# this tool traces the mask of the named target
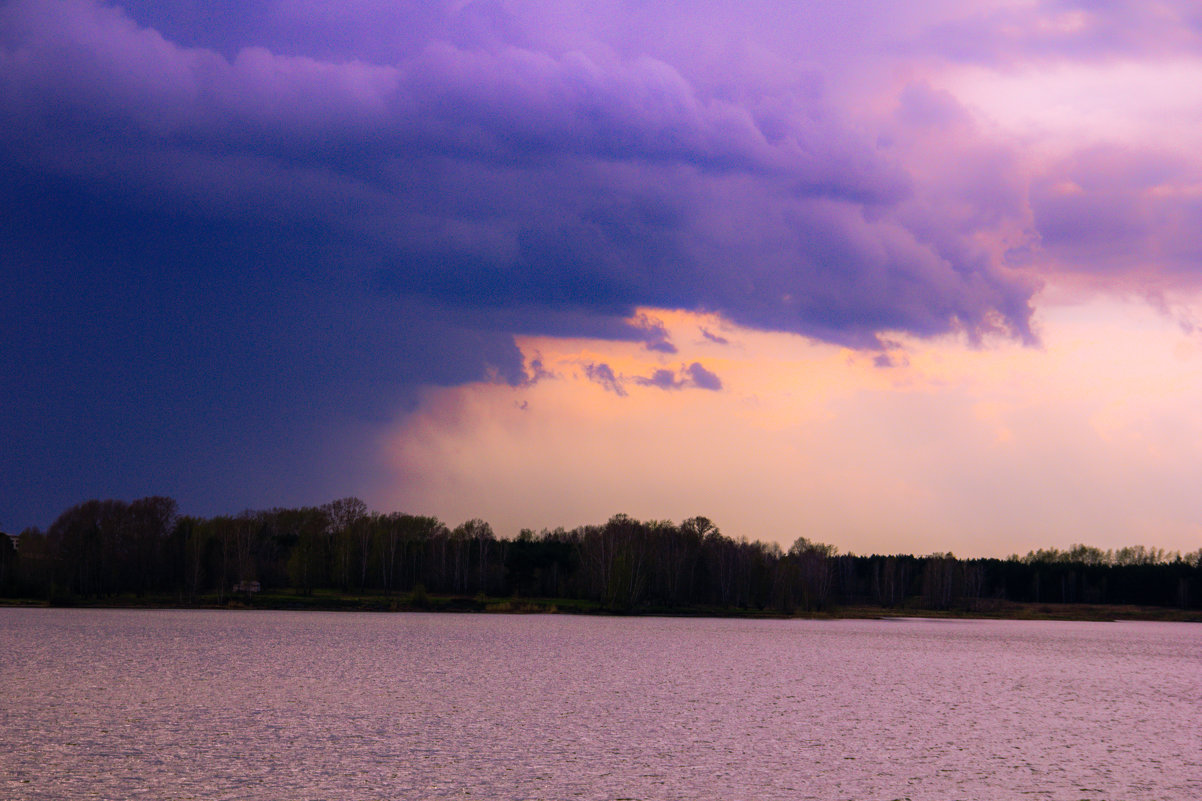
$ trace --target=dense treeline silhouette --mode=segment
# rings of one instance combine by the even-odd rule
[[[1127,604],[1202,608],[1202,550],[1185,556],[1140,546],[1112,551],[1077,545],[1067,551],[1042,550],[1006,559],[958,559],[951,554],[841,556],[834,547],[798,538],[787,552],[776,545],[727,537],[706,517],[694,517],[677,524],[616,515],[604,524],[522,533],[514,540],[498,539],[487,522],[474,518],[452,529],[433,517],[371,513],[362,501],[349,497],[318,507],[266,510],[205,519],[179,515],[175,501],[153,496],[130,502],[89,500],[63,512],[46,531],[26,529],[14,544],[0,536],[0,595],[58,600],[107,598],[122,594],[171,596],[183,603],[229,598],[254,581],[265,591],[287,590],[304,595],[319,590],[426,598],[426,594],[588,600],[618,612],[651,609],[743,609],[781,612],[820,611],[843,605],[876,605],[893,608],[974,609],[995,601]]]

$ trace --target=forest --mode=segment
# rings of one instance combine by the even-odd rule
[[[15,538],[0,535],[0,597],[66,603],[124,597],[187,605],[250,601],[251,590],[304,597],[357,594],[402,599],[408,609],[434,597],[578,600],[603,611],[724,613],[738,610],[778,614],[826,613],[847,606],[924,610],[982,610],[1002,602],[1157,606],[1191,610],[1202,608],[1202,550],[1185,555],[1142,546],[1103,551],[1089,546],[1041,550],[1005,559],[957,558],[952,554],[841,555],[836,547],[798,537],[787,551],[776,544],[729,537],[703,516],[676,523],[615,515],[603,524],[522,532],[514,539],[497,538],[489,524],[476,518],[451,528],[434,517],[370,512],[362,500],[347,497],[318,507],[281,508],[208,518],[184,516],[170,497],[148,497],[132,501],[88,500],[65,511],[44,531],[31,527]]]

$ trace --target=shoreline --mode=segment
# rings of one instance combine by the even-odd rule
[[[615,617],[683,617],[737,619],[899,619],[903,618],[1027,620],[1189,622],[1202,623],[1202,610],[1150,606],[989,601],[942,610],[906,605],[891,607],[856,605],[787,612],[777,610],[699,606],[680,607],[648,606],[629,609],[609,609],[596,602],[576,599],[433,596],[415,601],[409,593],[398,596],[272,593],[254,596],[204,596],[193,601],[167,596],[123,596],[83,599],[62,599],[0,598],[0,608],[88,608],[92,609],[245,610],[408,613],[417,612],[438,612],[464,614],[567,614]]]

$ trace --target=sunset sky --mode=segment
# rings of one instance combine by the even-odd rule
[[[313,504],[358,494],[374,509],[489,520],[498,533],[600,522],[621,511],[644,520],[710,516],[727,535],[789,544],[800,535],[851,551],[1003,556],[1043,546],[1145,544],[1186,551],[1202,546],[1202,7],[1193,2],[608,2],[254,2],[18,0],[0,5],[0,526],[13,534],[87,498],[171,495],[189,515]]]

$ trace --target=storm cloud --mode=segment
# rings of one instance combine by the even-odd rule
[[[1091,217],[1090,206],[1059,192],[1063,182],[1036,182],[1032,213],[1010,150],[979,144],[954,102],[922,84],[910,88],[890,122],[873,127],[834,91],[850,50],[807,16],[729,35],[776,37],[770,47],[723,53],[721,9],[703,2],[665,11],[537,4],[510,11],[497,4],[247,3],[201,11],[192,3],[16,0],[0,8],[0,185],[7,210],[0,223],[8,343],[0,376],[12,390],[3,419],[5,474],[37,475],[18,494],[47,482],[63,489],[37,516],[96,492],[170,494],[248,503],[269,495],[284,504],[349,490],[370,461],[353,455],[364,426],[410,409],[422,387],[492,379],[517,386],[531,380],[514,335],[573,336],[639,342],[651,352],[673,355],[677,348],[640,308],[702,311],[747,328],[792,333],[853,347],[879,349],[883,334],[999,333],[1029,342],[1036,278],[1008,263],[988,241],[996,228],[1031,212],[1050,247],[1066,254]],[[719,390],[721,379],[696,363],[651,382]],[[915,141],[961,144],[954,168],[916,159]],[[768,51],[804,31],[815,58]],[[853,8],[845,13],[883,29],[895,13]],[[198,454],[186,471],[171,460],[180,452]],[[621,395],[613,373],[589,375]],[[1144,185],[1126,178],[1109,198]],[[1132,243],[1145,233],[1113,231]],[[1071,178],[1078,162],[1056,167]],[[712,30],[709,43],[687,33]]]
[[[527,308],[534,329],[541,309],[574,308],[599,316],[625,317],[639,306],[713,310],[743,324],[862,344],[885,328],[930,333],[1004,325],[1022,333],[1028,287],[908,226],[889,211],[909,194],[909,177],[834,113],[823,95],[758,96],[744,103],[701,93],[672,65],[653,58],[591,57],[578,50],[551,54],[499,42],[473,50],[435,39],[397,63],[333,62],[246,46],[229,59],[213,50],[176,44],[113,7],[75,3],[15,3],[3,11],[3,155],[9,169],[127,209],[247,228],[287,248],[301,238],[322,239],[326,248],[293,269],[311,270],[318,282],[345,273],[377,290],[469,309]]]

